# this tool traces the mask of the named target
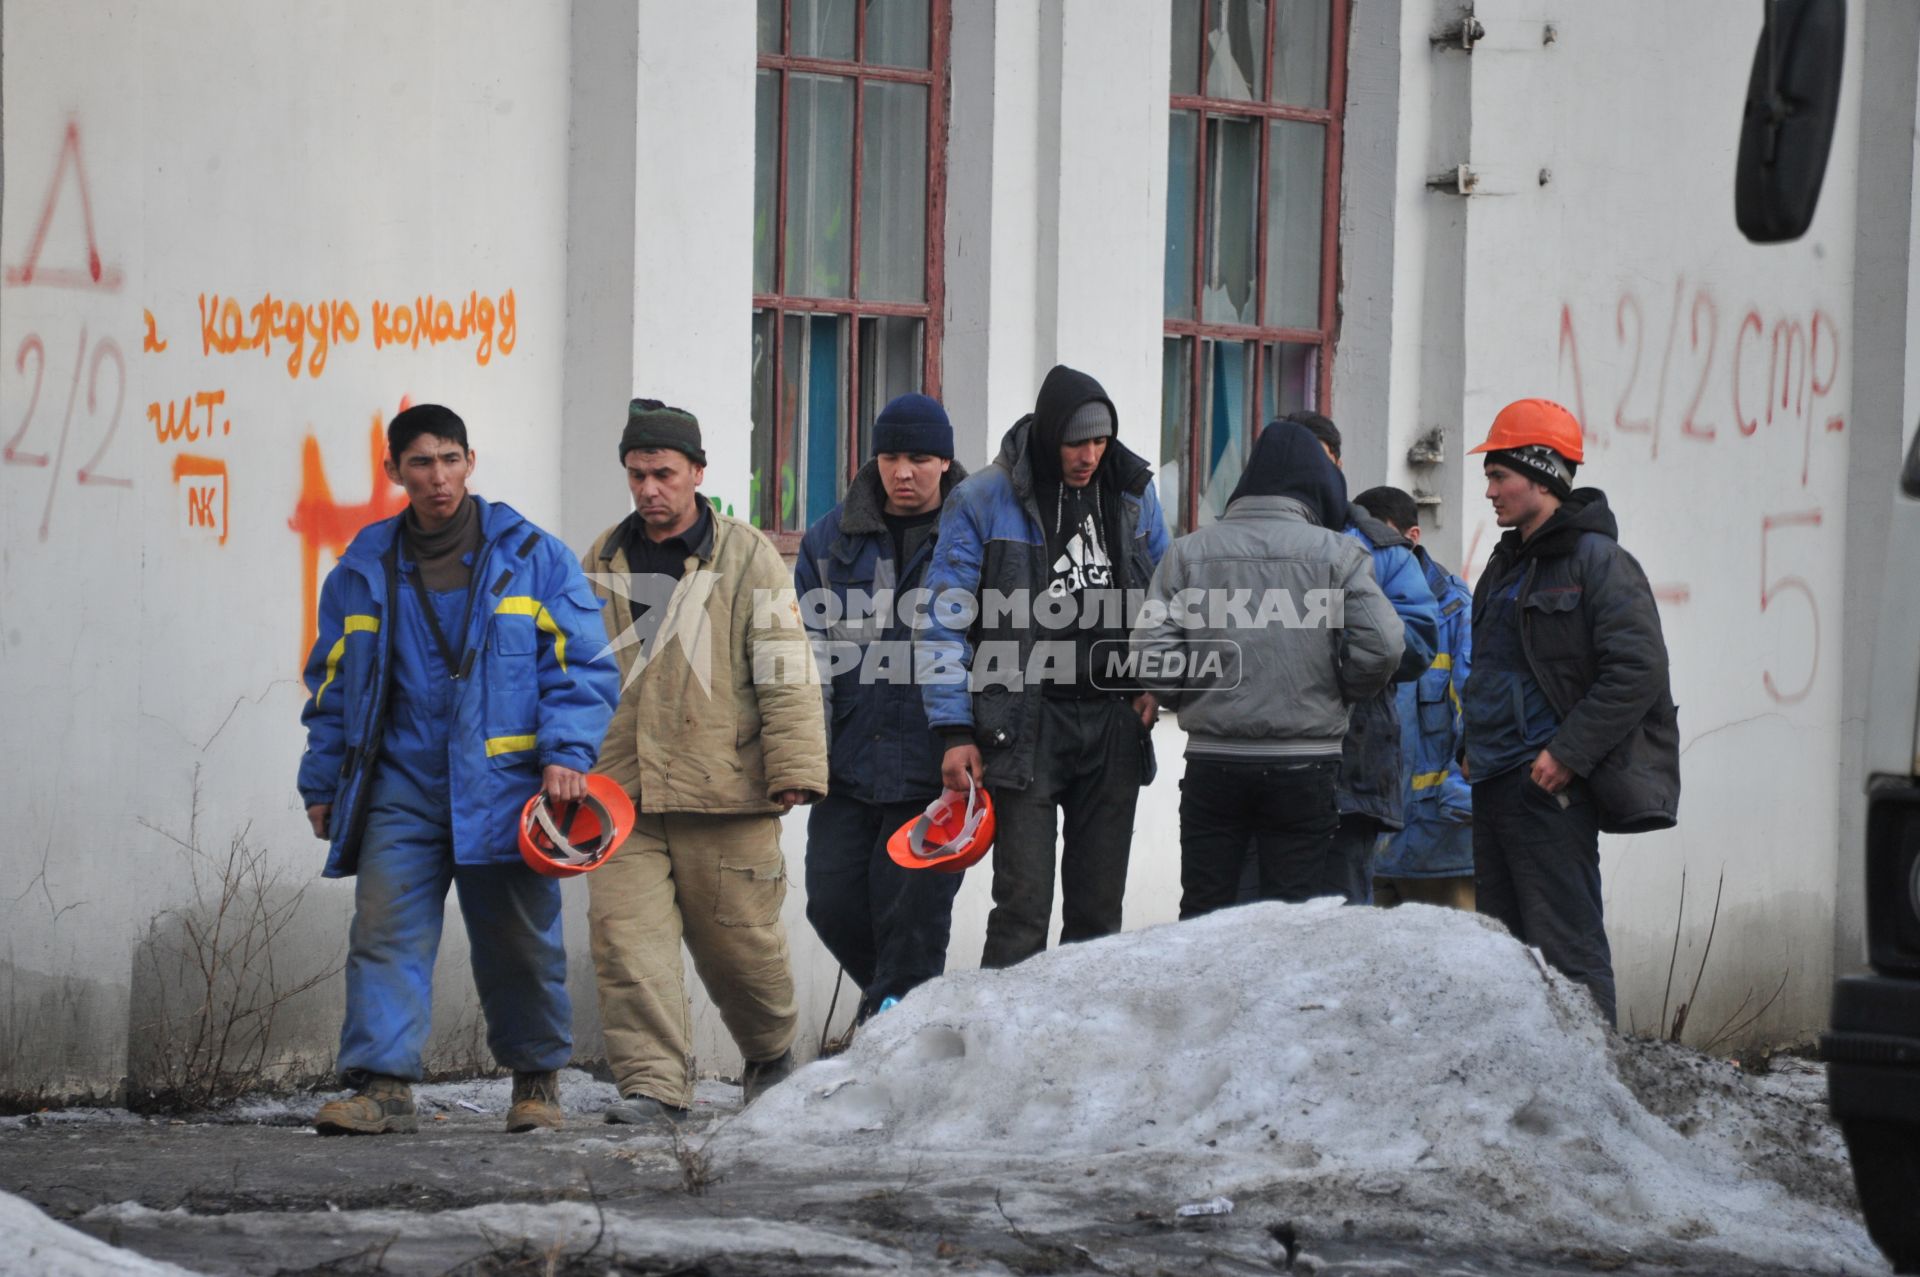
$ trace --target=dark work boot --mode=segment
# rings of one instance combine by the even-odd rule
[[[403,1079],[379,1075],[368,1075],[356,1094],[346,1099],[332,1101],[322,1106],[316,1115],[314,1125],[318,1135],[365,1135],[418,1132],[418,1120],[409,1082]]]
[[[751,1104],[769,1089],[789,1076],[793,1070],[792,1054],[790,1049],[773,1060],[761,1062],[749,1061],[745,1063],[742,1076],[743,1108]]]
[[[666,1129],[678,1126],[690,1117],[690,1110],[670,1104],[638,1092],[621,1097],[603,1112],[603,1121],[608,1124],[644,1126],[656,1126]]]

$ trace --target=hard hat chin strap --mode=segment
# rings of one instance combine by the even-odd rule
[[[946,791],[930,805],[915,824],[909,838],[909,847],[913,854],[924,859],[937,859],[957,854],[975,835],[984,816],[984,809],[978,804],[975,781],[969,772],[966,811],[961,830],[949,841],[931,849],[926,844],[927,835],[932,831],[935,821],[943,815],[956,791]]]
[[[551,815],[549,802],[543,792],[535,803],[532,814],[535,823],[545,837],[551,850],[546,852],[556,863],[571,866],[594,863],[605,854],[613,838],[613,822],[605,807],[592,795],[577,801],[596,817],[599,832],[591,844],[584,847],[573,842],[570,834],[557,825]]]

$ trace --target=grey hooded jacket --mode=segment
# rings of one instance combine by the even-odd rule
[[[1357,540],[1318,525],[1303,502],[1290,496],[1262,495],[1234,499],[1220,521],[1174,541],[1154,574],[1142,616],[1131,637],[1142,680],[1178,717],[1189,738],[1188,752],[1215,756],[1333,758],[1340,756],[1351,705],[1385,689],[1399,664],[1403,646],[1403,625],[1374,578],[1370,554]],[[1164,672],[1224,643],[1238,651],[1217,675],[1170,679]]]

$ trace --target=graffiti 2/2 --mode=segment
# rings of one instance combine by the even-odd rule
[[[123,280],[120,268],[103,262],[95,230],[88,181],[82,157],[78,120],[67,121],[44,202],[24,260],[5,269],[4,280],[11,288],[46,287],[116,294]],[[18,346],[13,363],[16,371],[25,376],[30,356],[33,362],[33,384],[24,417],[0,449],[0,461],[7,465],[48,469],[48,489],[37,534],[42,543],[48,539],[53,503],[63,471],[81,382],[86,381],[88,414],[97,416],[100,410],[102,365],[112,363],[114,374],[113,405],[97,448],[75,473],[77,484],[131,488],[132,479],[101,473],[101,463],[117,431],[127,386],[127,366],[118,343],[108,336],[89,346],[88,329],[81,325],[67,401],[54,453],[27,450],[27,436],[32,432],[50,362],[41,333],[28,333]],[[67,263],[41,261],[68,176],[76,192],[85,245],[85,260]]]
[[[1809,487],[1816,420],[1822,433],[1844,432],[1846,422],[1840,412],[1822,411],[1821,401],[1832,395],[1842,366],[1840,329],[1831,314],[1816,306],[1804,320],[1796,316],[1776,317],[1770,325],[1757,308],[1745,309],[1725,360],[1718,357],[1722,347],[1719,305],[1708,287],[1696,286],[1689,302],[1685,278],[1676,281],[1656,377],[1643,389],[1647,322],[1638,296],[1630,289],[1619,294],[1614,310],[1614,329],[1620,356],[1631,364],[1611,417],[1618,435],[1648,435],[1650,460],[1659,459],[1669,383],[1684,316],[1688,357],[1698,368],[1697,379],[1679,422],[1678,436],[1708,446],[1722,436],[1708,395],[1717,371],[1726,378],[1725,391],[1736,438],[1753,438],[1777,419],[1800,425],[1799,486]],[[1768,576],[1769,546],[1774,535],[1795,528],[1821,528],[1823,510],[1813,508],[1761,515],[1759,611],[1764,615],[1787,595],[1798,594],[1807,604],[1810,633],[1806,674],[1798,686],[1783,688],[1770,668],[1761,671],[1762,687],[1776,704],[1796,704],[1808,698],[1818,673],[1822,632],[1819,601],[1807,578],[1797,575]],[[1589,442],[1606,447],[1609,438],[1594,427],[1587,411],[1578,339],[1571,307],[1563,304],[1558,321],[1560,370],[1571,373],[1574,410]]]
[[[33,385],[22,421],[0,450],[0,460],[9,465],[47,468],[51,471],[48,491],[37,533],[43,543],[48,537],[52,509],[68,445],[83,374],[87,391],[87,412],[94,417],[100,415],[103,364],[112,364],[114,377],[112,409],[106,416],[105,431],[90,458],[74,472],[78,484],[132,488],[132,479],[100,472],[101,463],[118,429],[127,385],[126,363],[119,346],[111,337],[100,339],[89,349],[87,328],[81,326],[69,392],[58,439],[51,459],[46,452],[27,452],[25,445],[37,414],[49,362],[41,334],[29,333],[19,345],[14,362],[17,371],[25,375],[30,356],[34,364]]]
[[[1646,358],[1648,323],[1638,295],[1624,290],[1616,301],[1613,326],[1620,356],[1630,360],[1628,375],[1613,408],[1612,421],[1617,433],[1648,435],[1651,459],[1659,458],[1676,346],[1684,326],[1689,355],[1699,368],[1678,429],[1679,436],[1709,445],[1721,436],[1708,395],[1717,374],[1726,376],[1725,393],[1739,437],[1751,437],[1779,418],[1799,421],[1803,427],[1799,482],[1808,487],[1815,420],[1821,420],[1824,433],[1844,431],[1844,416],[1834,412],[1821,416],[1820,402],[1832,394],[1843,362],[1839,326],[1829,313],[1816,306],[1806,319],[1782,315],[1769,324],[1756,307],[1745,311],[1723,360],[1719,304],[1708,286],[1696,286],[1689,305],[1685,278],[1676,281],[1656,378],[1642,379],[1653,367]],[[1571,373],[1574,407],[1586,437],[1604,447],[1609,443],[1587,411],[1578,338],[1571,306],[1562,304],[1558,340],[1561,369]]]

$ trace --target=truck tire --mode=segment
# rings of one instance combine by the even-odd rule
[[[1841,1125],[1848,1144],[1858,1193],[1870,1235],[1899,1273],[1920,1273],[1920,1125],[1892,1122],[1843,1121]]]

